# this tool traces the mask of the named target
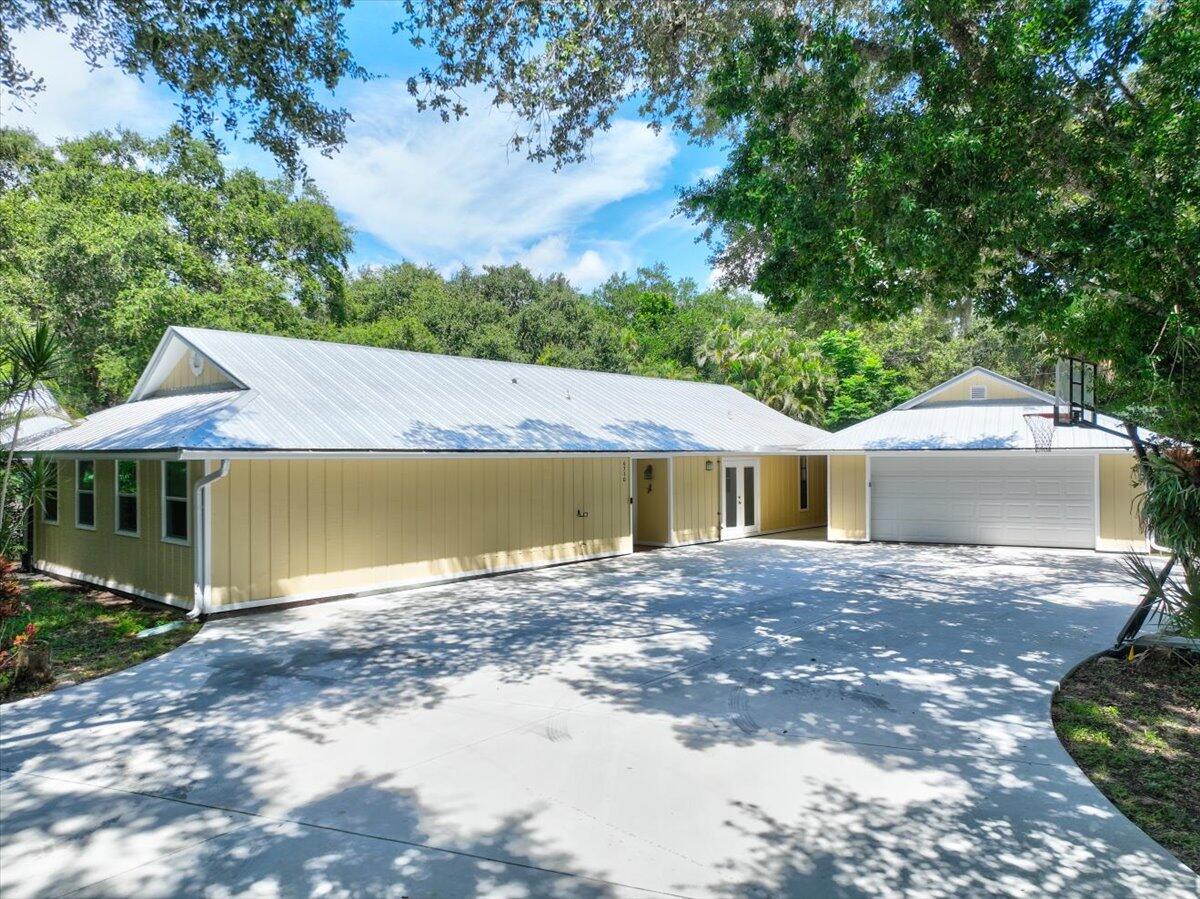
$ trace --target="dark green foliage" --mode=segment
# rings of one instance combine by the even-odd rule
[[[691,281],[672,279],[661,265],[612,278],[590,296],[581,295],[561,276],[539,277],[518,265],[445,275],[410,262],[346,275],[349,233],[317,191],[225,168],[209,146],[176,132],[155,141],[124,133],[64,142],[53,153],[25,132],[0,132],[0,322],[7,333],[41,320],[58,333],[64,358],[54,386],[60,398],[81,414],[125,398],[168,324],[179,324],[283,334],[411,350],[729,383],[809,423],[837,427],[878,412],[978,361],[1022,377],[1022,357],[984,320],[967,328],[935,312],[914,313],[885,328],[840,332],[838,316],[807,317],[770,311],[750,296],[722,289],[702,291]],[[834,326],[817,342],[816,321]]]
[[[154,607],[85,588],[66,587],[46,581],[19,586],[20,593],[12,616],[0,630],[0,646],[7,650],[14,636],[26,631],[32,624],[37,640],[49,647],[54,681],[79,682],[128,667],[167,651],[185,642],[199,630],[201,624],[184,619],[182,612],[164,607]],[[44,685],[13,683],[12,671],[0,667],[0,702],[11,701],[52,687],[53,683]],[[178,628],[154,636],[136,639],[140,631],[178,621]]]
[[[488,267],[480,275],[463,270],[447,280],[432,269],[406,263],[361,273],[350,285],[348,296],[348,324],[320,327],[316,333],[327,339],[414,350],[601,370],[624,371],[631,364],[618,330],[599,307],[578,293],[560,276],[538,278],[520,266]]]
[[[1053,390],[1052,378],[1055,354],[1043,335],[1035,329],[1002,328],[986,317],[970,316],[964,320],[924,307],[910,314],[883,323],[867,323],[860,326],[867,344],[878,354],[886,366],[901,371],[908,385],[933,385],[946,380],[974,366],[981,366],[1041,389]]]
[[[825,415],[824,426],[834,431],[888,410],[912,397],[915,392],[906,384],[902,371],[885,367],[882,359],[865,345],[862,332],[857,330],[831,331],[822,333],[817,342],[821,355],[831,369],[835,383]]]
[[[1183,559],[1189,560],[1200,569],[1200,454],[1193,447],[1169,445],[1147,455],[1145,466],[1139,477],[1143,492],[1138,509],[1144,525],[1153,528],[1157,541],[1175,551]]]
[[[345,256],[351,245],[348,231],[314,187],[295,188],[288,182],[267,180],[247,170],[227,171],[211,147],[177,132],[153,141],[124,132],[62,142],[53,154],[25,133],[0,130],[0,178],[7,186],[0,194],[0,321],[6,328],[38,320],[51,325],[68,356],[57,383],[61,400],[83,410],[124,399],[168,324],[202,325],[267,332],[299,333],[311,322],[344,320]]]
[[[687,194],[686,207],[712,227],[725,269],[782,308],[830,303],[861,322],[888,320],[922,307],[967,317],[973,308],[1002,323],[1043,330],[1046,350],[1106,360],[1111,376],[1101,400],[1116,411],[1137,406],[1151,425],[1185,438],[1200,434],[1200,194],[1200,9],[1193,3],[1136,4],[1043,0],[980,4],[903,2],[868,5],[870,16],[824,11],[776,20],[761,17],[724,51],[710,78],[709,112],[738,131],[728,166]]]
[[[330,152],[342,145],[348,113],[342,109],[326,107],[317,92],[333,90],[343,78],[367,78],[348,51],[341,17],[350,0],[220,0],[174,0],[168,3],[137,0],[8,0],[0,6],[0,86],[19,100],[30,100],[42,87],[39,73],[51,60],[16,59],[11,36],[26,29],[53,29],[69,33],[72,45],[96,65],[112,65],[141,78],[151,73],[179,95],[180,124],[209,138],[214,144],[221,129],[243,135],[273,154],[289,174],[301,170],[301,145]]]

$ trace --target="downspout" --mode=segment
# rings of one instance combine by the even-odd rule
[[[222,459],[217,470],[207,474],[197,480],[194,485],[194,497],[196,545],[196,575],[194,579],[194,602],[192,610],[186,615],[190,620],[200,617],[208,612],[211,589],[210,579],[211,575],[210,518],[207,507],[212,493],[207,488],[214,482],[224,477],[229,473],[230,463],[229,459]]]

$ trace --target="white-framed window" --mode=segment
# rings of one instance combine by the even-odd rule
[[[182,461],[163,461],[162,466],[162,539],[167,542],[187,544],[189,540],[190,511],[189,506],[187,463]]]
[[[115,532],[127,536],[139,536],[139,496],[138,463],[132,460],[116,460],[115,465]]]
[[[58,524],[59,516],[59,463],[53,460],[46,463],[47,467],[46,480],[42,490],[41,510],[43,523],[50,524]]]
[[[799,509],[802,511],[809,509],[809,473],[808,458],[802,455],[799,459]]]
[[[76,517],[75,521],[78,528],[95,530],[95,460],[76,460],[76,480],[75,484],[76,504]]]

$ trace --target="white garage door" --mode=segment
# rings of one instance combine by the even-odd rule
[[[1087,456],[1059,456],[1051,455],[1011,458],[964,457],[911,459],[875,457],[871,458],[871,538],[877,540],[1090,548],[1095,546],[1095,506],[1094,459]]]

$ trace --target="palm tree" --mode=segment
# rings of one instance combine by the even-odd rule
[[[808,344],[799,340],[787,328],[775,327],[737,330],[723,322],[710,333],[699,352],[697,361],[702,365],[712,364],[725,382],[739,388],[764,403],[794,418],[819,422],[823,411],[826,382],[825,371],[819,354]]]
[[[7,511],[8,496],[21,423],[28,402],[38,384],[53,377],[60,365],[60,342],[45,323],[40,323],[31,331],[19,330],[0,347],[0,365],[5,370],[5,374],[1,406],[7,406],[15,400],[17,409],[12,417],[12,432],[0,485],[0,533],[7,534],[9,527]]]

